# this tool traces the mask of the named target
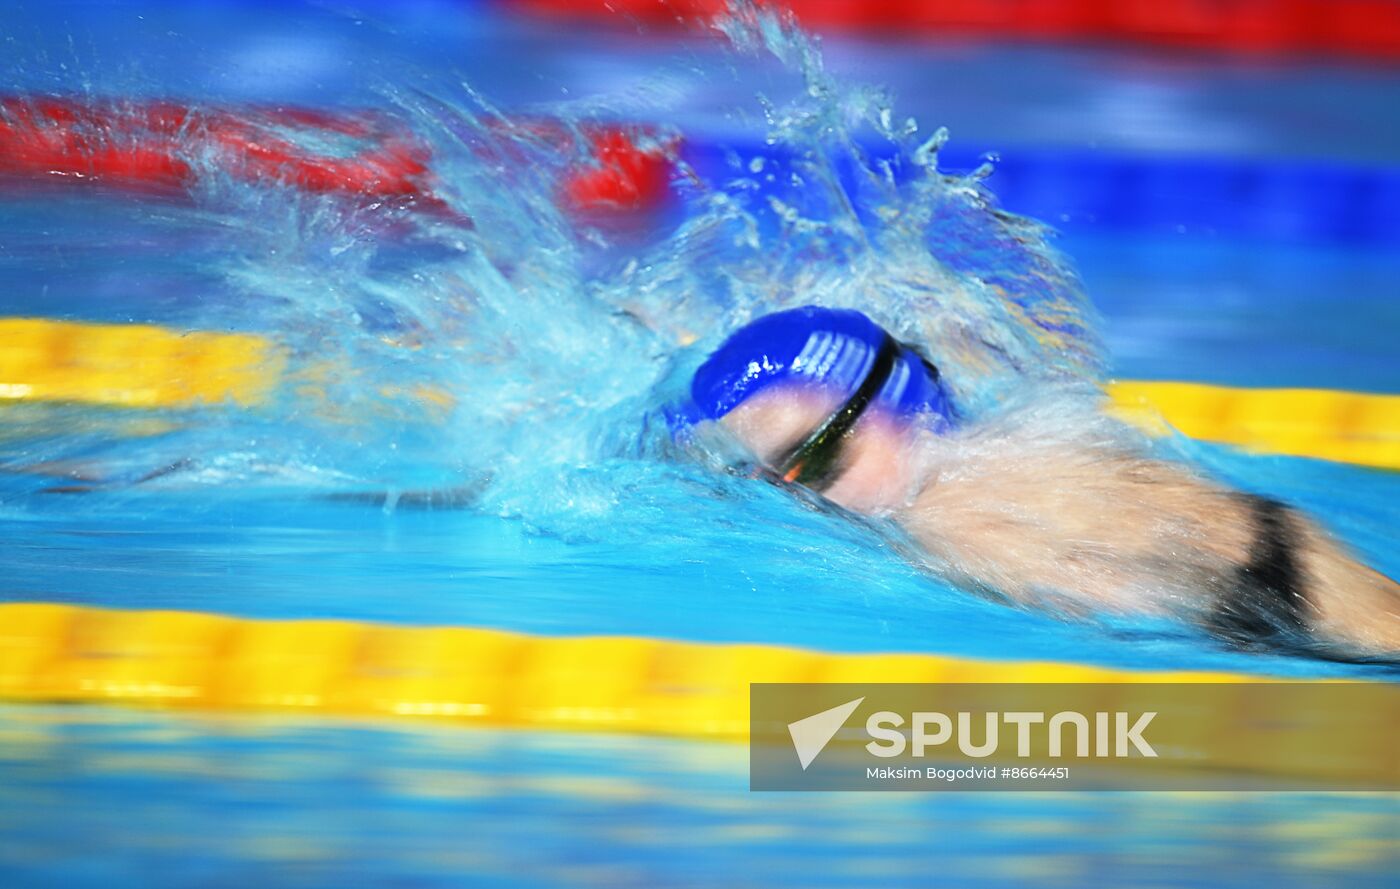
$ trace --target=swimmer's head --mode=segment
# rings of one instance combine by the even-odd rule
[[[723,420],[781,480],[804,485],[841,501],[839,487],[847,475],[861,475],[858,457],[882,446],[880,433],[897,433],[913,425],[940,432],[949,428],[954,417],[950,399],[935,366],[860,312],[808,306],[767,315],[734,332],[697,370],[692,382],[689,421]]]

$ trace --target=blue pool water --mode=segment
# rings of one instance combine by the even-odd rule
[[[1376,671],[1284,656],[1234,654],[1175,624],[1070,622],[965,596],[906,563],[879,531],[799,507],[777,492],[658,454],[641,430],[654,401],[674,388],[667,337],[616,321],[617,297],[676,324],[725,325],[801,268],[836,269],[879,294],[889,269],[862,265],[849,228],[778,237],[762,206],[755,213],[768,252],[713,252],[735,219],[693,194],[655,223],[674,232],[688,217],[710,221],[684,237],[609,231],[607,249],[581,248],[539,181],[492,176],[478,156],[452,148],[473,117],[489,113],[457,80],[509,112],[652,121],[700,146],[759,145],[770,125],[753,97],[790,95],[793,75],[781,66],[748,66],[708,43],[541,29],[479,5],[412,4],[396,14],[355,15],[308,6],[23,6],[0,56],[11,89],[393,109],[435,143],[476,223],[475,234],[442,224],[417,241],[384,243],[372,215],[214,179],[190,204],[69,192],[19,193],[0,201],[0,314],[268,332],[291,344],[294,373],[325,359],[341,370],[318,399],[285,392],[262,414],[212,409],[157,417],[176,427],[156,436],[127,414],[69,407],[6,407],[0,462],[71,461],[117,482],[113,490],[58,496],[38,474],[0,476],[1,598],[1286,675],[1375,675]],[[133,715],[96,709],[7,708],[0,712],[0,874],[7,885],[908,885],[930,874],[955,885],[1392,885],[1396,864],[1394,797],[1064,795],[796,798],[748,794],[742,749],[725,745],[320,723]],[[900,114],[954,129],[943,169],[972,169],[986,150],[1001,153],[1005,205],[1060,226],[1054,247],[1071,258],[1099,314],[1111,374],[1122,377],[1400,392],[1400,275],[1389,204],[1376,200],[1338,206],[1329,182],[1383,194],[1400,166],[1400,76],[1340,64],[1191,66],[1110,53],[832,43],[832,75],[891,84]],[[1314,513],[1379,570],[1400,575],[1400,474],[1182,442],[1168,446],[1225,480]],[[471,508],[391,509],[327,495],[479,482],[492,469],[489,493]],[[443,424],[376,394],[376,383],[430,384],[464,394],[470,409]],[[1092,378],[1092,342],[1044,350],[999,320],[1008,353]],[[1026,284],[1029,300],[1077,293],[1073,275],[1033,236],[1015,261],[1050,258],[1044,291]],[[945,230],[983,247],[992,223],[962,202]],[[1238,210],[1246,196],[1280,195],[1294,224]],[[194,467],[157,484],[123,487],[153,469],[190,458]],[[928,307],[908,279],[884,310]],[[461,260],[454,238],[482,244],[492,270]],[[408,359],[383,334],[427,331]],[[1199,201],[1158,199],[1214,175]]]
[[[1067,622],[1053,615],[1014,610],[955,591],[879,548],[878,540],[825,516],[787,516],[768,543],[756,534],[740,549],[727,544],[723,525],[698,547],[695,534],[676,530],[646,542],[574,535],[567,539],[469,510],[384,510],[369,504],[326,503],[292,490],[279,495],[152,493],[108,504],[90,495],[45,495],[26,505],[22,519],[9,507],[6,599],[64,601],[117,607],[194,609],[265,618],[334,617],[419,625],[479,625],[549,634],[626,634],[694,640],[788,644],[828,650],[937,652],[978,657],[1087,662],[1133,668],[1216,668],[1306,676],[1362,674],[1375,671],[1296,658],[1227,652],[1179,625]],[[1218,472],[1259,490],[1285,495],[1348,536],[1365,558],[1385,572],[1400,569],[1388,532],[1400,483],[1396,475],[1290,458],[1244,458],[1201,447]],[[636,509],[650,509],[634,492]],[[626,501],[613,507],[633,514]]]
[[[8,804],[0,816],[0,873],[9,885],[122,887],[268,884],[291,887],[361,885],[567,887],[971,886],[1008,887],[1155,886],[1276,887],[1392,887],[1397,860],[1394,798],[1367,795],[1106,793],[1098,794],[750,794],[747,789],[746,749],[738,746],[597,736],[422,729],[277,720],[137,715],[120,711],[11,708],[0,733],[0,772]]]

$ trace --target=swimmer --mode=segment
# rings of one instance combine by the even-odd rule
[[[1228,490],[1178,465],[1140,454],[1111,420],[1097,416],[1074,428],[1028,414],[978,422],[962,421],[936,366],[858,311],[805,307],[764,316],[735,333],[694,373],[691,402],[676,416],[678,426],[698,435],[717,423],[750,453],[773,481],[804,487],[848,511],[894,520],[921,546],[929,564],[961,585],[1022,603],[1070,610],[1185,617],[1232,644],[1249,648],[1301,646],[1328,656],[1367,657],[1400,653],[1400,585],[1355,560],[1306,517],[1274,499]]]

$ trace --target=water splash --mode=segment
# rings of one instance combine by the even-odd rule
[[[81,456],[128,480],[148,477],[150,467],[178,467],[150,485],[272,485],[313,490],[472,488],[480,506],[562,534],[584,534],[603,517],[695,508],[697,487],[724,500],[768,496],[670,459],[648,413],[681,391],[689,371],[720,338],[754,316],[803,302],[858,307],[934,355],[968,414],[991,412],[1031,387],[1095,382],[1103,365],[1089,307],[1070,268],[1049,245],[1045,228],[999,210],[982,171],[954,176],[937,168],[945,131],[927,135],[880,89],[842,83],[825,71],[819,47],[787,17],[740,2],[714,28],[731,49],[730,64],[688,73],[694,79],[761,80],[762,133],[725,147],[718,166],[664,125],[648,135],[673,151],[677,205],[643,231],[572,211],[559,200],[564,176],[589,163],[587,126],[621,115],[622,108],[598,97],[506,114],[468,85],[411,71],[382,76],[377,92],[386,113],[432,156],[434,211],[386,200],[355,203],[228,175],[227,157],[198,151],[188,159],[201,173],[193,210],[160,212],[219,235],[201,270],[219,278],[228,296],[200,303],[191,327],[254,329],[277,340],[288,357],[288,373],[273,404],[256,413],[207,410],[193,423],[183,414],[165,434],[101,449],[72,435],[24,450],[30,463]],[[669,73],[651,113],[663,115],[690,93]]]

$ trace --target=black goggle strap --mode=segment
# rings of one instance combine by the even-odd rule
[[[784,482],[801,484],[819,491],[830,482],[837,467],[843,440],[851,431],[861,416],[887,383],[900,352],[900,344],[887,332],[870,370],[855,392],[829,417],[808,436],[777,468],[777,474]]]

